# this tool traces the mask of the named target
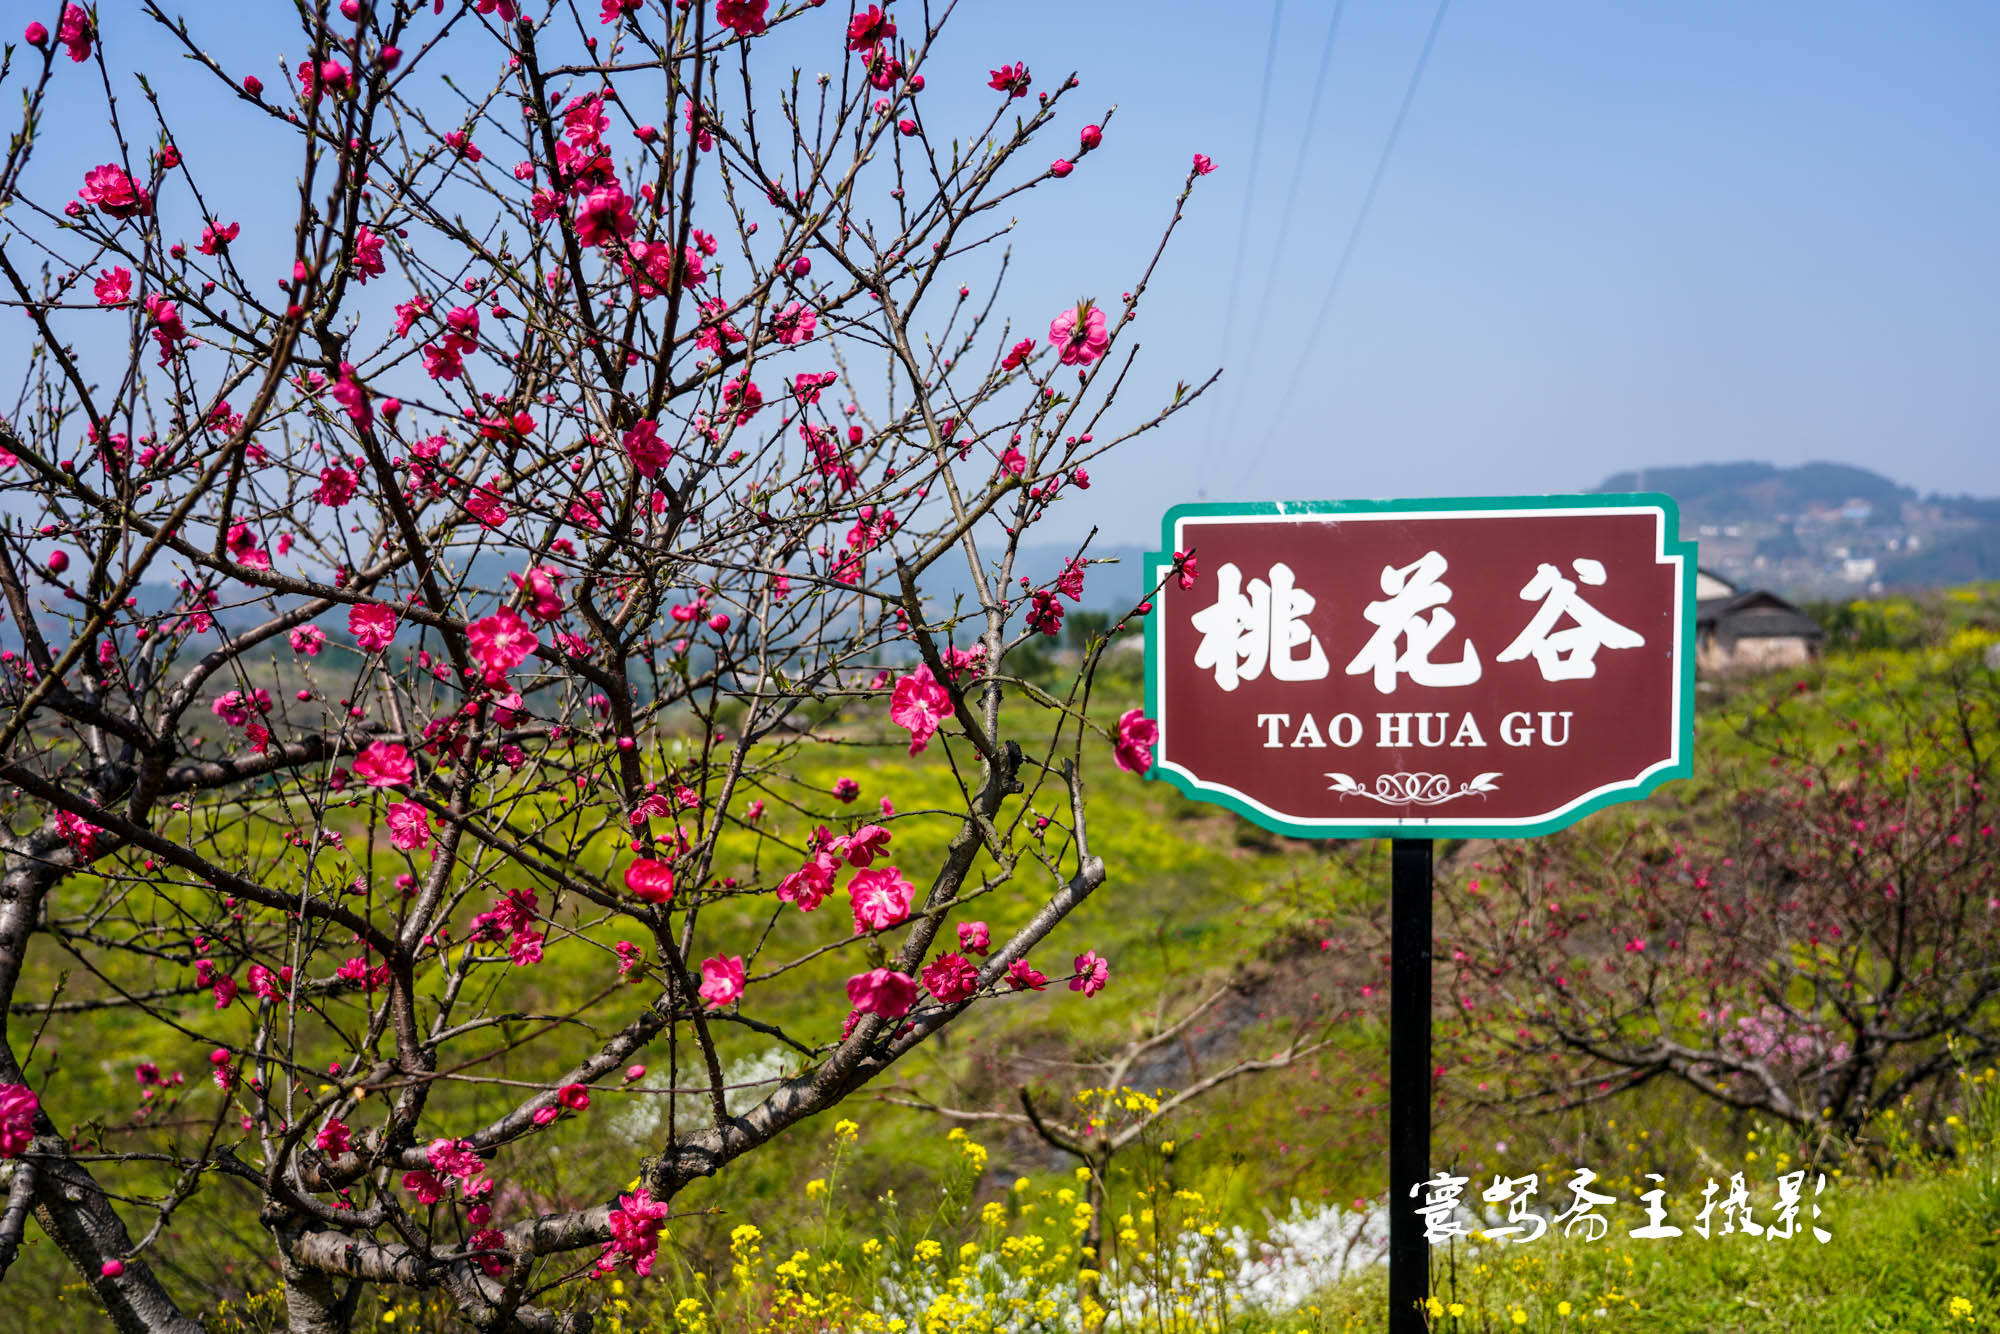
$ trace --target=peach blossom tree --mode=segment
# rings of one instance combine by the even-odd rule
[[[760,0],[301,0],[285,59],[238,69],[203,46],[237,20],[206,6],[181,19],[147,0],[123,17],[57,3],[8,48],[1,76],[24,108],[0,166],[0,299],[25,371],[0,414],[0,994],[11,1019],[0,1053],[0,1276],[35,1220],[121,1331],[196,1331],[213,1297],[166,1256],[175,1230],[208,1220],[260,1237],[292,1331],[342,1331],[374,1287],[425,1290],[478,1330],[587,1330],[604,1275],[651,1272],[676,1195],[836,1105],[982,1003],[1082,1004],[1108,981],[1104,958],[1049,958],[1049,932],[1108,879],[1090,846],[1081,763],[1089,746],[1131,771],[1150,765],[1150,722],[1087,713],[1098,643],[1062,691],[1014,679],[1009,655],[1059,631],[1091,556],[1031,570],[1022,544],[1103,452],[1160,424],[1198,390],[1146,415],[1113,412],[1147,282],[1208,159],[1163,186],[1160,242],[1096,301],[1009,316],[1002,285],[1015,210],[1100,148],[1108,113],[1085,125],[1073,80],[1040,81],[1023,65],[930,67],[947,6],[828,6]],[[668,1074],[656,1140],[589,1204],[537,1211],[495,1186],[541,1139],[631,1093],[646,1062]],[[105,1027],[173,1058],[132,1062],[123,1112],[68,1105],[50,1053],[89,1044]],[[950,800],[908,811],[812,777],[824,756],[874,751],[888,762],[948,766]],[[797,1053],[802,1071],[734,1104],[721,1052],[728,1031],[757,1032]],[[981,119],[945,130],[926,121],[925,80],[972,82]],[[172,59],[195,77],[176,105],[130,71]],[[826,68],[817,77],[776,63],[777,42]],[[809,987],[823,1019],[795,1018]]]
[[[1865,1138],[1906,1100],[1933,1110],[1950,1097],[1957,1073],[2000,1056],[2000,975],[1991,962],[2000,939],[2000,864],[1993,802],[2000,689],[1977,662],[1911,663],[1900,681],[1843,667],[1814,693],[1809,682],[1784,683],[1768,697],[1751,691],[1735,722],[1750,756],[1722,760],[1718,777],[1728,805],[1697,821],[1663,811],[1628,828],[1583,826],[1549,838],[1496,846],[1440,896],[1439,954],[1464,1048],[1481,1083],[1474,1099],[1547,1110],[1591,1106],[1655,1081],[1809,1135]]]

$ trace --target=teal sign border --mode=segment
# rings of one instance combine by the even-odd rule
[[[1161,520],[1161,550],[1145,555],[1145,588],[1157,590],[1171,568],[1176,525],[1181,519],[1280,516],[1308,518],[1326,516],[1529,510],[1652,509],[1659,513],[1658,554],[1678,563],[1681,592],[1676,679],[1679,715],[1674,762],[1574,803],[1533,824],[1452,822],[1412,818],[1359,823],[1291,820],[1258,808],[1234,793],[1155,763],[1145,777],[1167,781],[1188,798],[1218,804],[1276,833],[1299,838],[1491,837],[1516,838],[1553,833],[1608,805],[1645,799],[1663,783],[1692,774],[1694,696],[1695,692],[1696,543],[1681,540],[1678,504],[1664,493],[1612,493],[1585,495],[1516,496],[1391,500],[1184,503],[1168,509]],[[1147,717],[1159,718],[1159,627],[1162,612],[1157,608],[1146,619],[1145,664]]]

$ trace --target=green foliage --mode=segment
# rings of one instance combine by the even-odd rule
[[[1379,847],[1286,841],[1116,770],[1100,740],[1081,755],[1093,795],[1092,847],[1112,877],[1045,945],[1050,973],[1087,947],[1112,959],[1112,988],[1089,1001],[1058,988],[979,1009],[942,1044],[922,1048],[895,1073],[903,1083],[999,1101],[1011,1093],[989,1073],[995,1053],[1031,1051],[1058,1063],[1119,1044],[1158,994],[1246,971],[1309,988],[1338,988],[1352,1010],[1335,1047],[1305,1068],[1228,1088],[1175,1123],[1174,1185],[1201,1192],[1219,1220],[1257,1230],[1273,1202],[1375,1199],[1383,1192],[1380,975],[1373,958],[1387,875]],[[2000,1089],[1963,1075],[1955,1098],[1904,1113],[1933,1121],[1891,1155],[1893,1180],[1867,1182],[1856,1164],[1828,1195],[1830,1243],[1606,1242],[1460,1254],[1438,1287],[1468,1313],[1440,1330],[1851,1330],[2000,1328],[2000,1165],[1978,1146],[2000,1141]],[[1935,708],[1938,673],[1982,674],[1984,647],[2000,637],[2000,584],[1936,598],[1860,604],[1824,662],[1704,694],[1696,740],[1701,772],[1642,806],[1610,809],[1579,826],[1578,837],[1614,848],[1644,820],[1692,835],[1730,821],[1742,791],[1763,783],[1771,737],[1825,748]],[[892,1226],[873,1203],[834,1209],[805,1183],[824,1177],[864,1203],[894,1193],[902,1239],[963,1240],[955,1229],[1026,1176],[1030,1195],[1062,1188],[1068,1166],[994,1136],[990,1171],[966,1178],[966,1155],[922,1113],[871,1102],[844,1112],[865,1124],[861,1146],[828,1168],[826,1125],[812,1122],[679,1198],[668,1236],[677,1274],[728,1285],[732,1232],[749,1222],[763,1229],[767,1272],[800,1244],[852,1262],[866,1238]],[[1658,1162],[1668,1133],[1685,1154],[1664,1168],[1680,1186],[1709,1159],[1739,1161],[1750,1124],[1658,1087],[1567,1119],[1534,1123],[1466,1097],[1479,1069],[1455,1075],[1436,1133],[1439,1154],[1496,1171],[1588,1162],[1630,1198],[1639,1162]],[[191,999],[187,1041],[171,1050],[117,1009],[65,1017],[66,1047],[36,1056],[53,1100],[125,1150],[205,1130],[216,1104],[204,1070],[210,1043],[241,1040],[242,1014],[209,1012],[205,994]],[[817,822],[871,818],[884,795],[903,813],[947,807],[956,780],[939,747],[914,762],[854,739],[818,747],[765,818],[770,839],[739,827],[724,834],[716,874],[767,877]],[[633,1108],[665,1106],[664,1095],[608,1090],[549,1138],[556,1151],[503,1166],[534,1207],[567,1207],[621,1188],[635,1149]],[[267,1330],[278,1316],[254,1267],[262,1239],[205,1232],[195,1219],[175,1219],[162,1243],[175,1281],[230,1299],[218,1329]],[[514,1009],[546,1016],[615,979],[608,954],[553,949],[540,967],[520,970]],[[1286,1318],[1233,1317],[1231,1334],[1380,1328],[1384,1286],[1375,1273]],[[47,1242],[36,1237],[16,1264],[8,1291],[29,1324],[70,1327],[81,1296]],[[850,962],[832,957],[764,984],[778,993],[760,1016],[812,1043],[830,1038],[825,998]],[[747,944],[764,936],[794,948],[825,920],[755,913],[748,899],[705,908]],[[1090,715],[1105,724],[1139,701],[1140,655],[1107,651]],[[758,1080],[783,1073],[783,1047],[763,1034],[725,1025],[724,1060]],[[1209,1040],[1205,1057],[1271,1048],[1265,993]],[[148,1058],[195,1081],[135,1124],[132,1064]],[[250,803],[230,833],[258,859],[279,865],[284,812]],[[441,1122],[508,1105],[509,1087],[450,1080],[435,1094]],[[653,1287],[626,1275],[623,1294],[598,1287],[588,1297],[628,1301],[628,1328],[676,1328]],[[898,862],[921,867],[943,851],[938,821],[892,821]],[[438,1304],[388,1292],[375,1329],[429,1329]],[[484,1071],[502,1079],[546,1080],[528,1046]],[[22,995],[47,995],[62,965],[38,950]],[[839,776],[858,779],[862,796],[844,808],[827,794]],[[1145,1184],[1140,1170],[1107,1182],[1113,1202]],[[17,1050],[26,1050],[39,1018],[10,1017]],[[93,996],[103,984],[77,974],[62,998]],[[572,928],[606,946],[611,936],[581,917]],[[147,890],[135,884],[126,906],[143,919]],[[1029,792],[1030,808],[1063,820],[1042,793]],[[1804,1144],[1781,1136],[1769,1152],[1797,1156]],[[495,1030],[496,1048],[537,1020]],[[137,990],[171,978],[110,978]],[[364,845],[371,835],[357,822],[341,832]],[[1494,1051],[1471,1045],[1459,1055],[1491,1061]],[[1073,611],[1065,630],[1098,630]],[[946,1204],[960,1223],[935,1222]]]
[[[1943,648],[1968,631],[2000,631],[2000,582],[1986,582],[1928,594],[1810,602],[1803,608],[1827,631],[1823,649],[1829,656],[1888,651],[1905,652]]]

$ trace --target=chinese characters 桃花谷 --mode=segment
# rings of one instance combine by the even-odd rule
[[[1191,618],[1204,637],[1195,655],[1195,666],[1213,670],[1220,689],[1234,691],[1241,681],[1258,679],[1268,663],[1273,679],[1285,682],[1323,680],[1329,669],[1324,650],[1303,619],[1317,606],[1314,597],[1296,587],[1294,572],[1281,561],[1270,568],[1268,581],[1253,578],[1245,591],[1238,566],[1228,562],[1218,569],[1218,601]],[[1306,650],[1302,657],[1296,653],[1302,645]]]
[[[1542,602],[1528,625],[1496,659],[1501,662],[1515,661],[1533,655],[1546,681],[1585,679],[1595,676],[1594,654],[1601,648],[1625,649],[1644,646],[1643,637],[1601,613],[1577,595],[1577,585],[1552,564],[1541,563],[1535,576],[1520,592],[1521,600]],[[1603,586],[1608,578],[1602,564],[1594,559],[1578,558],[1571,565],[1585,585]],[[1567,629],[1554,629],[1565,614],[1575,623]]]
[[[1476,649],[1468,640],[1458,663],[1431,662],[1430,655],[1457,623],[1454,615],[1443,607],[1453,594],[1440,578],[1447,568],[1446,558],[1432,550],[1407,567],[1385,566],[1379,580],[1385,599],[1369,603],[1363,614],[1378,629],[1345,669],[1348,676],[1373,672],[1374,685],[1381,694],[1394,693],[1400,674],[1407,673],[1419,686],[1442,687],[1469,685],[1479,680],[1481,668]],[[1400,653],[1396,650],[1399,639],[1405,644]]]
[[[1218,687],[1229,692],[1269,671],[1274,681],[1301,682],[1323,680],[1329,673],[1326,651],[1306,620],[1318,604],[1286,563],[1276,562],[1264,578],[1252,578],[1245,586],[1239,566],[1225,562],[1217,571],[1218,599],[1190,619],[1202,636],[1193,660],[1198,668],[1213,671]],[[1467,640],[1457,661],[1434,661],[1432,655],[1458,623],[1445,604],[1452,598],[1446,558],[1434,549],[1407,566],[1384,566],[1379,581],[1384,598],[1368,603],[1363,613],[1375,631],[1344,669],[1347,675],[1371,675],[1378,693],[1393,694],[1403,676],[1424,687],[1458,687],[1478,682],[1483,668],[1476,646]],[[1504,663],[1533,659],[1546,682],[1589,679],[1596,674],[1595,656],[1600,650],[1642,648],[1645,637],[1605,615],[1579,594],[1578,583],[1544,561],[1520,592],[1521,600],[1541,603],[1527,624],[1494,661]],[[1599,588],[1609,581],[1602,562],[1581,556],[1570,563],[1582,584]]]

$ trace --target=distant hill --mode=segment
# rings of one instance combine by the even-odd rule
[[[1683,537],[1699,541],[1701,564],[1736,580],[1803,596],[1845,596],[1880,589],[1916,589],[2000,577],[2000,499],[1936,495],[1924,496],[1869,468],[1819,461],[1788,467],[1745,461],[1649,468],[1617,473],[1595,489],[1600,492],[1653,491],[1673,495],[1680,508]]]
[[[1760,462],[1736,462],[1652,468],[1615,474],[1595,489],[1600,492],[1659,491],[1675,496],[1687,518],[1713,523],[1766,519],[1797,514],[1815,507],[1837,507],[1850,500],[1862,500],[1878,508],[1893,510],[1904,501],[1917,499],[1917,492],[1871,470],[1843,464],[1813,462],[1787,468]]]

